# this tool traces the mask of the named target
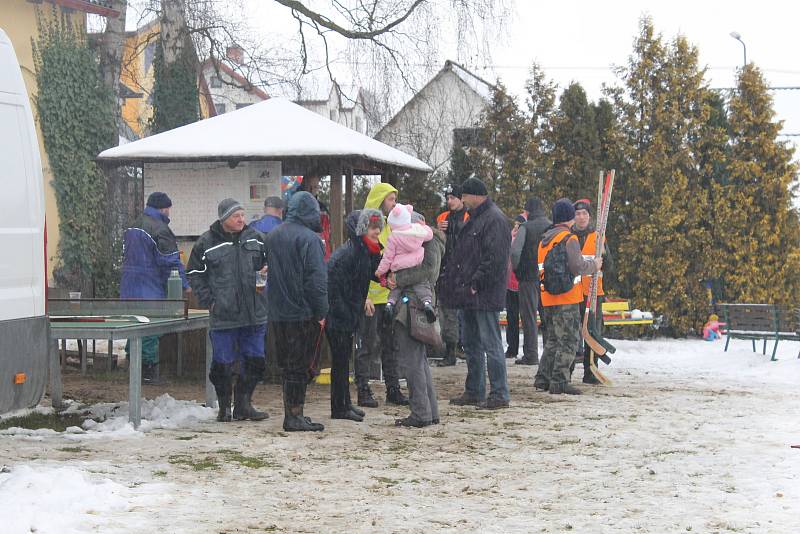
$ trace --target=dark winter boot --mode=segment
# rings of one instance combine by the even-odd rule
[[[359,415],[351,409],[348,408],[340,412],[332,413],[331,415],[331,419],[336,419],[351,420],[357,422],[362,422],[364,418],[363,415]]]
[[[403,406],[407,406],[409,402],[400,389],[399,385],[387,387],[386,396],[386,403],[391,404]]]
[[[583,367],[583,377],[582,381],[584,384],[597,385],[601,383],[594,375],[591,371],[590,366],[590,359],[588,354],[584,354]]]
[[[582,391],[569,383],[551,383],[549,389],[549,394],[560,394],[577,395],[581,395]]]
[[[543,380],[535,379],[534,382],[534,388],[537,390],[548,391],[550,386],[549,387],[549,383]]]
[[[303,415],[305,395],[307,384],[304,382],[298,382],[284,381],[283,388],[284,404],[285,412],[283,424],[283,429],[288,432],[305,431],[320,431],[324,430],[324,425],[312,422],[310,418]]]
[[[219,407],[217,421],[222,422],[229,422],[232,420],[231,407],[232,385],[232,365],[228,364],[223,364],[216,362],[212,362],[209,374],[209,379],[214,386],[217,396]]]
[[[349,403],[348,403],[347,407],[349,411],[351,411],[357,415],[362,417],[362,419],[365,415],[365,411],[358,408]]]
[[[368,385],[358,387],[358,397],[357,402],[358,406],[370,408],[378,408],[378,401],[374,397],[369,385]]]
[[[437,364],[438,367],[442,367],[455,366],[457,357],[456,356],[456,345],[452,343],[448,343],[446,347],[446,353],[444,359],[440,360]]]
[[[234,401],[233,420],[250,420],[259,421],[268,418],[268,414],[260,411],[254,408],[251,401],[253,393],[257,384],[264,374],[265,368],[265,360],[262,358],[245,358],[243,364],[243,373],[237,381],[234,393]]]
[[[427,319],[428,323],[434,323],[437,319],[435,311],[431,303],[426,301],[423,305],[423,309]]]

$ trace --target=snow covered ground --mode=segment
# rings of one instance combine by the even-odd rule
[[[727,354],[720,342],[659,340],[614,342],[619,347],[611,367],[603,367],[615,387],[586,387],[583,397],[554,396],[532,390],[534,368],[508,365],[513,407],[496,413],[447,405],[446,399],[461,392],[466,366],[434,370],[443,424],[420,430],[397,429],[390,425],[405,409],[380,405],[362,424],[327,419],[328,388],[314,385],[306,412],[327,425],[324,434],[288,435],[280,429],[281,403],[277,386],[261,387],[255,402],[273,415],[267,422],[218,424],[204,407],[164,396],[150,402],[143,412],[150,420],[139,433],[124,425],[125,406],[98,405],[92,411],[112,414],[107,423],[63,433],[0,432],[0,514],[3,532],[177,532],[318,531],[647,532],[800,532],[800,451],[789,447],[800,442],[800,360],[796,359],[800,343],[782,343],[778,362],[751,352],[747,341],[735,341]]]

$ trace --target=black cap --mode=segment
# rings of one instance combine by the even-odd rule
[[[575,217],[575,209],[571,200],[563,198],[555,202],[552,211],[552,223],[557,224],[567,222],[573,220]]]
[[[479,196],[488,196],[488,191],[485,184],[479,179],[475,177],[470,177],[461,185],[462,194],[467,194]]]
[[[285,203],[280,197],[274,196],[270,196],[265,199],[264,203],[264,207],[267,207],[281,209],[285,209]]]
[[[535,197],[530,197],[526,202],[524,208],[529,214],[538,212],[543,210],[543,206],[541,200]]]
[[[460,185],[456,184],[449,184],[445,191],[445,196],[452,196],[456,197],[460,199],[462,195],[462,189]]]
[[[157,209],[163,209],[172,207],[172,202],[166,193],[160,192],[154,192],[149,195],[147,201],[146,206],[151,207]]]

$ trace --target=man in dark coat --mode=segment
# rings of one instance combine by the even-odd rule
[[[210,337],[213,355],[209,378],[215,388],[219,403],[218,421],[245,420],[263,420],[269,416],[257,410],[251,404],[252,394],[265,369],[264,335],[267,318],[266,293],[256,291],[256,272],[266,273],[266,252],[263,234],[246,225],[244,209],[238,201],[228,198],[218,205],[218,219],[198,240],[192,250],[188,265],[188,277],[199,303],[210,310]],[[232,393],[234,397],[234,408],[232,416],[230,404]],[[234,375],[239,375],[233,388]]]
[[[352,405],[349,388],[349,362],[353,349],[353,338],[358,329],[370,281],[375,279],[374,274],[381,259],[381,246],[378,237],[384,226],[383,214],[378,210],[368,208],[350,213],[345,221],[349,237],[348,241],[334,251],[327,265],[329,310],[326,326],[326,333],[331,351],[331,418],[336,419],[348,419],[359,422],[363,421],[364,411]]]
[[[444,306],[462,309],[464,317],[464,346],[468,367],[464,393],[450,402],[457,405],[482,405],[491,409],[507,407],[510,399],[507,379],[505,358],[499,324],[499,312],[504,310],[511,240],[510,228],[506,218],[489,197],[485,184],[474,176],[462,183],[462,198],[469,211],[470,218],[461,231],[440,283],[440,297]],[[487,369],[491,388],[487,398],[486,394],[485,377]]]
[[[446,192],[446,198],[448,210],[440,214],[437,218],[437,228],[445,234],[445,251],[441,261],[440,279],[446,269],[448,260],[456,243],[458,234],[469,219],[467,210],[462,200],[461,186],[453,183]],[[456,355],[461,338],[460,333],[461,328],[458,310],[442,306],[440,300],[438,316],[441,324],[442,337],[445,344],[445,353],[444,358],[436,364],[441,367],[456,365]]]
[[[319,202],[307,191],[300,191],[291,196],[285,221],[267,236],[268,263],[269,267],[268,299],[270,323],[274,329],[278,362],[283,371],[283,391],[285,410],[283,428],[287,431],[322,431],[324,426],[303,415],[306,390],[328,312],[327,271],[324,262],[325,253],[322,241],[318,234],[321,230]]]
[[[181,277],[184,290],[188,290],[189,284],[186,278],[184,266],[181,261],[176,238],[169,226],[169,217],[172,200],[163,192],[155,192],[149,195],[143,214],[125,232],[123,239],[123,259],[120,289],[120,299],[164,299],[167,295],[167,281],[172,271],[177,270]],[[143,381],[150,382],[158,379],[158,350],[159,336],[146,336],[142,340]]]
[[[523,365],[538,365],[539,360],[538,354],[537,312],[540,307],[539,273],[537,259],[538,246],[542,236],[552,223],[547,217],[540,199],[531,196],[525,204],[525,214],[527,221],[521,225],[511,248],[511,259],[514,272],[519,282],[519,297],[520,311],[523,327],[523,357],[514,363]]]

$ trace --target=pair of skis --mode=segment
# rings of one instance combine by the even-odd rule
[[[601,336],[596,327],[597,323],[595,319],[598,313],[602,314],[602,310],[598,310],[597,301],[598,282],[600,274],[598,271],[592,278],[586,302],[586,310],[583,321],[582,334],[584,340],[590,349],[589,364],[591,373],[604,385],[612,385],[611,381],[598,370],[596,363],[596,357],[607,360],[607,353],[614,353],[616,349]],[[598,194],[596,232],[597,232],[595,258],[602,257],[605,244],[605,237],[610,200],[616,171],[612,170],[604,175],[600,173],[598,183]]]

